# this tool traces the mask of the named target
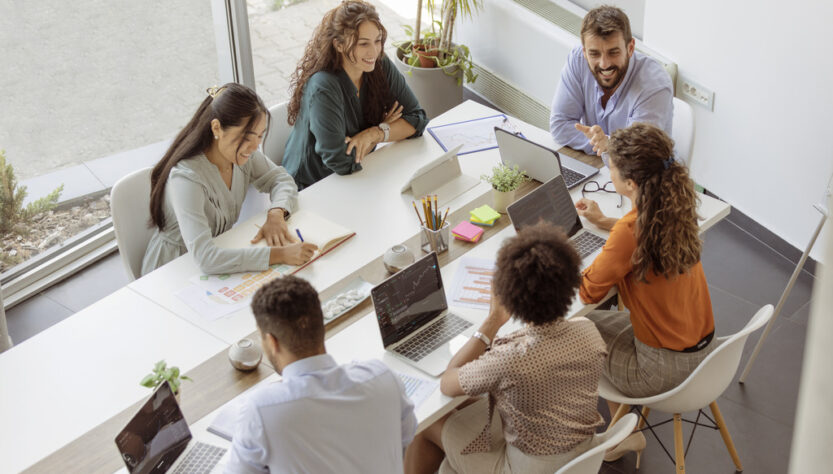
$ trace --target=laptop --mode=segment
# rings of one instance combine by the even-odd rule
[[[436,252],[431,252],[378,285],[370,291],[385,349],[394,356],[433,376],[437,376],[444,372],[453,355],[471,335],[475,328],[473,322],[449,312]]]
[[[136,474],[179,473],[201,472],[208,473],[215,467],[225,453],[226,449],[204,443],[193,441],[190,431],[168,382],[160,385],[149,399],[121,432],[116,436],[115,441],[128,472]]]
[[[542,183],[546,182],[558,175],[563,175],[566,185],[570,189],[582,183],[598,173],[598,169],[568,156],[562,156],[555,151],[499,127],[494,128],[502,163],[509,165],[518,165],[520,169],[525,171],[528,176]]]
[[[536,224],[541,220],[551,223],[562,228],[567,234],[570,240],[576,248],[583,261],[582,268],[592,261],[604,245],[606,239],[583,227],[580,218],[565,184],[563,176],[558,175],[543,184],[508,207],[507,212],[514,227],[518,231],[527,226]]]

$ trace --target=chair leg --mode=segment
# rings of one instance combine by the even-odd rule
[[[717,424],[721,435],[729,453],[736,467],[737,471],[743,471],[742,465],[727,427],[715,400],[709,406]]]
[[[637,425],[636,430],[637,431],[641,430],[644,426],[645,425],[645,421],[650,412],[650,408],[643,406],[642,410],[641,412],[642,416],[639,420]]]
[[[673,415],[674,425],[674,430],[675,452],[677,474],[684,474],[685,472],[684,448],[681,415],[677,413]]]
[[[615,414],[613,414],[610,422],[608,426],[608,429],[613,426],[614,426],[616,422],[620,419],[626,414],[627,414],[630,409],[630,405],[620,404]]]

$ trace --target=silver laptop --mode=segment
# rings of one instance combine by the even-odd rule
[[[606,241],[606,239],[583,227],[563,178],[559,175],[546,182],[508,207],[507,212],[514,227],[518,231],[527,226],[536,224],[542,220],[560,227],[565,231],[576,248],[583,261],[582,268],[588,265],[600,251]]]
[[[505,164],[518,165],[520,169],[525,171],[528,176],[542,183],[546,182],[558,175],[563,175],[567,188],[571,189],[587,180],[599,172],[597,168],[586,164],[569,156],[562,156],[555,151],[499,127],[495,127],[495,133],[502,162]]]
[[[449,312],[436,252],[432,252],[389,278],[370,291],[385,349],[394,356],[433,376],[437,376],[444,372],[455,351],[474,333],[474,323],[461,316]]]
[[[168,383],[164,381],[115,439],[115,441],[128,472],[135,474],[153,474],[170,472],[177,473],[212,472],[226,451],[226,449],[192,440],[191,433]]]

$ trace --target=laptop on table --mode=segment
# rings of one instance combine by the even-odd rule
[[[565,184],[563,176],[559,175],[551,179],[540,186],[508,207],[507,212],[514,227],[518,231],[527,226],[536,224],[541,220],[554,224],[564,230],[582,258],[582,268],[586,267],[600,251],[606,241],[606,239],[583,227],[580,218]]]
[[[518,165],[520,169],[525,171],[527,175],[543,184],[558,175],[563,175],[566,185],[570,189],[582,183],[598,173],[598,169],[568,156],[562,156],[555,151],[499,127],[495,127],[495,134],[499,149],[501,160],[504,164]]]
[[[433,376],[437,376],[444,372],[455,351],[451,348],[459,348],[475,330],[474,322],[449,312],[436,252],[432,252],[371,289],[371,296],[385,349],[394,356]]]
[[[211,472],[225,453],[226,449],[193,440],[189,429],[168,382],[164,382],[116,437],[115,442],[129,473],[137,474],[153,474],[171,472],[176,473]]]

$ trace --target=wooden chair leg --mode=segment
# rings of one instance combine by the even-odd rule
[[[636,430],[637,431],[641,430],[644,426],[645,425],[645,421],[647,418],[650,412],[650,408],[643,406],[642,410],[641,412],[642,416],[639,420],[637,425]]]
[[[620,404],[615,414],[613,414],[610,422],[608,426],[608,429],[613,426],[614,426],[616,422],[624,416],[630,410],[630,406],[625,404]]]
[[[709,406],[724,442],[736,467],[737,471],[742,471],[743,469],[737,452],[724,420],[715,400]]]
[[[673,418],[674,422],[674,434],[675,448],[676,470],[677,474],[684,474],[685,472],[684,447],[681,414],[674,414]]]

